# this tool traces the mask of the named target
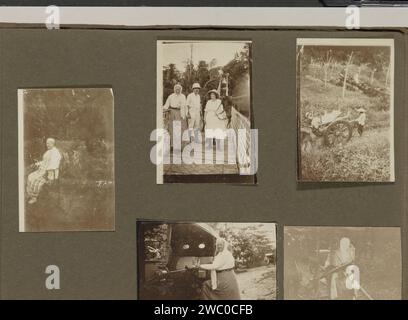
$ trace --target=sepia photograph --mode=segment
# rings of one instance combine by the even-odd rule
[[[115,227],[114,145],[114,100],[112,88],[46,88],[42,89],[18,89],[19,166],[19,232],[78,231],[114,231]]]
[[[257,136],[253,130],[253,112],[251,102],[251,75],[252,61],[250,41],[212,41],[157,41],[157,142],[156,151],[157,183],[191,182],[228,183],[237,183],[252,184],[256,183],[257,158]]]
[[[298,117],[298,181],[313,182],[394,182],[394,118],[393,114],[394,102],[394,39],[297,39],[297,95]]]
[[[292,226],[284,228],[284,297],[288,300],[400,300],[402,287],[402,268],[400,227],[302,227]]]
[[[137,221],[138,298],[144,300],[276,300],[276,225],[272,223],[247,223],[215,222],[211,223],[144,221]]]

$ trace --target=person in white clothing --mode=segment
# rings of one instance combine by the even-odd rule
[[[204,114],[205,122],[205,136],[210,148],[213,144],[213,139],[224,141],[222,140],[225,139],[228,120],[227,116],[224,110],[222,102],[219,98],[219,93],[215,90],[210,90],[208,93],[209,99],[206,104],[205,109],[205,116]],[[217,147],[221,145],[221,143],[217,143]]]
[[[214,259],[212,263],[199,265],[199,268],[211,271],[211,280],[204,281],[202,292],[202,300],[239,300],[241,299],[239,287],[234,270],[235,266],[235,260],[229,248],[229,244],[222,238],[218,238],[216,242],[216,250]]]
[[[28,203],[31,204],[35,203],[44,184],[48,181],[52,181],[58,178],[58,172],[61,159],[61,155],[59,151],[55,146],[55,139],[51,138],[47,138],[46,145],[48,150],[45,152],[41,161],[35,163],[35,167],[37,167],[37,170],[29,174],[27,178],[27,184],[26,191],[29,198]]]
[[[343,267],[349,265],[354,262],[355,258],[355,248],[348,237],[343,237],[339,242],[338,248],[333,248],[330,253],[325,263],[325,267],[338,268]],[[339,269],[339,271],[331,274],[329,285],[330,291],[330,299],[349,300],[354,299],[355,295],[355,290],[347,287],[347,277],[345,269]]]
[[[200,83],[194,83],[192,87],[193,92],[187,96],[187,111],[188,125],[190,133],[190,137],[195,137],[195,141],[198,142],[198,137],[200,128],[201,116],[201,98],[199,93],[201,88]]]
[[[187,126],[186,123],[186,117],[187,113],[186,108],[186,98],[182,91],[182,87],[179,83],[174,86],[174,93],[170,94],[167,99],[163,107],[164,110],[168,111],[169,114],[168,119],[168,129],[170,136],[170,142],[171,148],[173,145],[173,123],[177,121],[181,123],[181,135],[185,132]],[[180,141],[182,136],[179,137]]]

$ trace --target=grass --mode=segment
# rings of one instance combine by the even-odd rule
[[[302,153],[302,179],[310,181],[362,181],[367,182],[384,181],[388,181],[390,176],[390,146],[387,129],[379,131],[374,129],[366,133],[360,138],[355,132],[351,141],[343,146],[326,147],[322,146],[318,149],[308,154]]]
[[[344,100],[342,96],[342,88],[330,83],[325,87],[323,81],[307,76],[302,78],[300,95],[301,101],[300,119],[302,128],[306,126],[304,116],[306,112],[314,112],[314,114],[321,114],[325,111],[341,110],[344,114],[350,111],[351,119],[357,118],[358,114],[355,109],[361,107],[367,110],[367,119],[364,133],[361,138],[355,130],[351,140],[343,145],[336,145],[329,147],[323,145],[321,139],[316,139],[311,150],[301,152],[301,180],[306,181],[350,181],[373,182],[389,181],[391,174],[391,163],[390,156],[391,148],[390,117],[388,96],[370,97],[358,91],[347,91]]]

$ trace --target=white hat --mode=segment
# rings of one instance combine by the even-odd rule
[[[365,113],[367,111],[363,108],[359,108],[358,110],[357,108],[357,112],[361,113]]]
[[[210,96],[212,92],[213,93],[215,94],[218,99],[220,96],[219,92],[216,90],[214,89],[209,91],[208,90],[207,95]]]
[[[201,87],[199,83],[194,83],[192,86],[193,91],[195,89],[201,89]]]

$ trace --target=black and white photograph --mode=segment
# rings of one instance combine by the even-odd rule
[[[112,88],[46,88],[42,89],[18,89],[19,146],[19,232],[78,231],[114,231],[115,227],[114,144],[114,125],[113,121],[114,101]]]
[[[138,298],[144,300],[276,300],[276,225],[272,223],[247,223],[215,222],[209,223],[187,222],[137,221],[138,277]]]
[[[297,39],[297,94],[298,116],[298,181],[315,182],[394,182],[394,117],[393,113],[394,103],[394,39]]]
[[[254,184],[257,167],[257,136],[253,130],[253,112],[251,102],[251,70],[252,66],[251,41],[178,41],[157,41],[157,124],[158,134],[156,150],[157,184],[178,182],[239,183]]]
[[[284,228],[284,297],[288,300],[401,300],[402,280],[401,239],[399,227],[313,227],[289,226]]]

